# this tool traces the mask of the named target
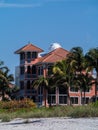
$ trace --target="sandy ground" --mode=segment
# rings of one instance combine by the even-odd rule
[[[98,118],[74,118],[76,119],[72,118],[41,118],[37,119],[36,118],[32,119],[25,120],[21,119],[14,119],[13,121],[2,123],[1,121],[0,126],[0,130],[98,130]]]

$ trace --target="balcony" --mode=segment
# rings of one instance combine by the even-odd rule
[[[28,79],[32,78],[30,79],[34,78],[37,78],[37,74],[25,74],[25,78],[30,78]]]
[[[23,73],[21,76],[20,74],[20,80],[24,80],[25,76]]]
[[[15,93],[14,94],[15,97],[20,98],[18,97],[23,97],[27,96],[36,95],[36,91],[32,89],[28,89],[30,90],[20,90],[19,92]]]
[[[35,94],[36,94],[36,90],[32,89],[28,90],[26,90],[25,93],[26,95]]]

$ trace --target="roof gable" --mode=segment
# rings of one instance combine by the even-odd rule
[[[32,44],[29,44],[25,45],[25,46],[21,48],[14,52],[17,54],[20,54],[22,52],[28,52],[26,51],[35,52],[39,52],[37,53],[43,52],[43,50],[36,46]]]

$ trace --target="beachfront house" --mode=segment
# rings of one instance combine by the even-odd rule
[[[18,54],[20,58],[20,61],[19,66],[16,67],[15,72],[15,78],[16,86],[19,86],[20,89],[18,93],[17,94],[17,99],[30,98],[39,105],[42,106],[44,106],[46,102],[47,107],[49,104],[54,105],[58,104],[59,105],[67,105],[67,95],[66,88],[61,87],[59,88],[54,88],[54,90],[50,91],[48,91],[47,96],[47,100],[45,103],[44,96],[44,90],[43,86],[39,87],[38,90],[34,89],[32,86],[33,82],[41,76],[47,77],[49,74],[52,67],[55,62],[65,59],[69,51],[68,51],[63,48],[57,43],[52,44],[48,53],[43,53],[43,49],[40,48],[30,43],[15,51],[15,54]],[[81,101],[84,99],[81,99],[81,95],[80,91],[74,88],[69,88],[69,94],[71,102],[71,104],[76,105],[81,105]],[[95,86],[93,85],[92,89],[88,90],[86,93],[86,102],[84,103],[87,103],[94,97],[95,93]]]

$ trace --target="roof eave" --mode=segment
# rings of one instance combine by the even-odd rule
[[[28,50],[26,51],[22,50],[18,50],[13,53],[15,54],[19,54],[23,52],[29,52],[27,51],[32,52],[33,52],[32,50]],[[44,50],[40,50],[40,51],[35,50],[34,52],[39,52],[38,53],[44,52]]]

